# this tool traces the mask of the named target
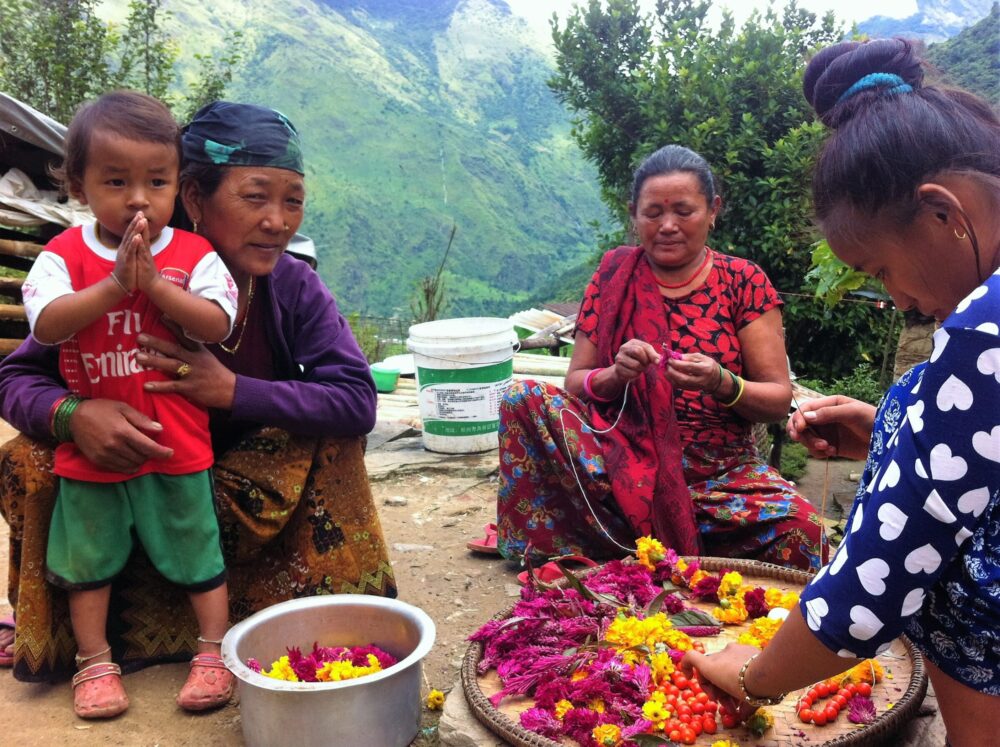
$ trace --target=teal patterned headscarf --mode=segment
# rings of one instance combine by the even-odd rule
[[[226,166],[260,166],[287,169],[303,175],[304,171],[299,135],[293,124],[281,113],[270,108],[249,104],[215,101],[199,109],[183,131],[182,142],[183,158],[188,161]]]

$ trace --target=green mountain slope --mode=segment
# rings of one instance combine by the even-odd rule
[[[1000,4],[994,2],[988,15],[978,22],[947,41],[930,46],[927,51],[927,58],[943,71],[946,81],[974,92],[988,100],[995,106],[1000,107]]]
[[[308,209],[303,231],[316,240],[323,278],[345,308],[371,314],[408,316],[418,279],[437,272],[453,222],[458,230],[445,269],[449,315],[505,314],[521,306],[550,278],[592,254],[594,238],[589,222],[605,217],[594,173],[571,140],[569,116],[545,86],[552,67],[535,34],[499,0],[219,0],[211,4],[171,3],[172,28],[183,48],[204,51],[218,44],[227,29],[244,29],[253,50],[228,95],[234,99],[271,105],[285,112],[302,132],[307,162]]]

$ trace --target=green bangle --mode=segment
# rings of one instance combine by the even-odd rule
[[[731,371],[727,371],[732,378],[736,389],[735,395],[731,401],[718,403],[723,407],[732,409],[740,400],[744,393],[745,381],[742,377],[735,375]]]
[[[706,393],[710,396],[713,396],[717,394],[723,383],[725,379],[725,375],[726,369],[724,369],[720,363],[717,363],[719,377],[718,381],[714,387]]]
[[[77,395],[69,395],[60,403],[55,412],[53,418],[52,430],[54,436],[58,442],[65,443],[73,440],[72,434],[70,428],[70,420],[73,414],[79,405],[84,399]]]

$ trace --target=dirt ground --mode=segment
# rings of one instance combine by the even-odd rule
[[[401,599],[424,609],[437,624],[437,642],[424,663],[425,686],[447,691],[458,686],[461,662],[467,648],[466,637],[497,612],[511,605],[518,594],[517,569],[496,557],[473,554],[466,549],[466,541],[481,535],[482,526],[494,518],[496,478],[485,470],[452,469],[444,462],[424,465],[410,470],[384,472],[373,480],[373,488],[393,562]],[[124,678],[132,705],[126,714],[108,722],[86,722],[73,716],[69,684],[51,686],[16,682],[8,670],[0,670],[0,744],[87,747],[91,745],[165,746],[186,745],[243,745],[238,704],[204,715],[190,715],[176,708],[173,698],[186,676],[185,664],[152,667]],[[807,473],[799,483],[804,494],[819,505],[826,483],[832,498],[827,513],[836,517],[840,502],[849,505],[854,490],[848,476],[861,470],[860,462],[833,462],[828,473],[821,463],[810,462]],[[7,563],[7,526],[0,521],[0,612],[10,612],[6,597]],[[436,745],[436,714],[428,713],[418,745]]]

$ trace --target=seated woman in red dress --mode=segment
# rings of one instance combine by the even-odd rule
[[[757,559],[806,570],[818,570],[827,550],[819,514],[757,452],[751,434],[752,423],[777,421],[787,415],[791,394],[778,295],[761,269],[751,261],[713,251],[705,243],[722,206],[711,170],[701,156],[686,148],[670,144],[648,157],[635,173],[630,210],[640,247],[620,247],[605,254],[584,295],[565,390],[527,380],[511,386],[502,403],[500,417],[500,482],[497,526],[499,551],[508,558],[578,554],[600,559],[632,552],[637,536],[652,535],[681,553]]]

